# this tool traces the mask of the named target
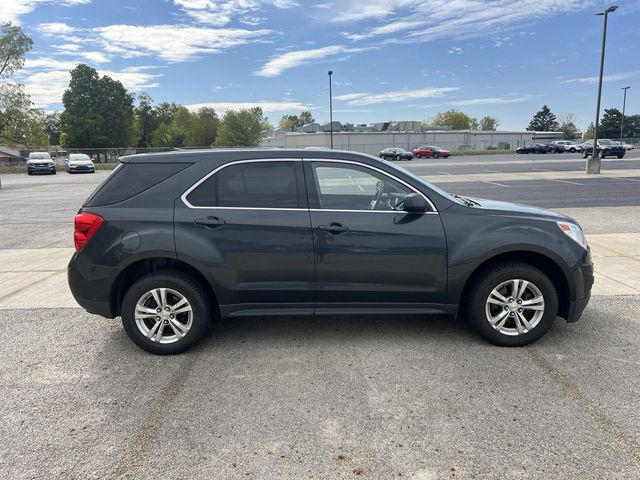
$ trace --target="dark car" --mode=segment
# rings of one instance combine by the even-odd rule
[[[548,146],[543,144],[537,143],[530,143],[516,149],[516,153],[521,154],[537,153],[542,154],[547,154],[550,150]]]
[[[442,158],[447,158],[451,155],[449,151],[436,146],[422,146],[413,150],[413,155],[417,158],[430,157],[437,158],[441,157]]]
[[[28,157],[26,162],[27,168],[27,174],[32,175],[35,173],[41,173],[56,174],[56,165],[54,161],[48,152],[31,152]]]
[[[566,151],[564,146],[563,145],[551,143],[552,144],[546,144],[549,153],[563,153]]]
[[[578,222],[566,216],[539,208],[451,195],[390,162],[354,152],[299,150],[206,150],[145,154],[123,157],[117,169],[89,196],[75,217],[75,250],[68,267],[68,281],[76,301],[89,312],[110,318],[121,316],[125,331],[138,346],[157,354],[179,353],[194,345],[217,318],[278,315],[395,314],[464,314],[485,339],[498,345],[521,346],[534,341],[546,333],[558,315],[570,322],[578,320],[589,299],[594,276],[590,252]]]
[[[387,148],[379,151],[379,157],[388,160],[393,160],[397,161],[404,160],[410,160],[414,157],[412,153],[401,148]]]
[[[609,139],[598,139],[598,144],[597,153],[600,158],[611,157],[615,156],[620,159],[624,157],[626,150],[624,146]],[[589,140],[582,144],[582,158],[587,158],[588,156],[593,154],[593,140]]]

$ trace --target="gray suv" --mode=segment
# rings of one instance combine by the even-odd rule
[[[217,318],[280,315],[393,314],[441,314],[466,317],[486,340],[502,346],[520,346],[534,341],[546,333],[559,315],[570,323],[578,320],[589,299],[594,273],[588,246],[578,223],[567,216],[533,207],[452,195],[390,162],[353,152],[300,150],[218,150],[135,155],[121,158],[119,166],[87,200],[75,217],[75,252],[68,267],[68,282],[75,298],[87,311],[109,318],[121,317],[126,332],[137,345],[156,354],[177,354],[194,345]]]

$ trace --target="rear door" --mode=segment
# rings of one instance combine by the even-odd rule
[[[305,175],[309,196],[310,212],[315,248],[317,289],[317,313],[395,311],[438,312],[442,310],[445,300],[447,276],[447,251],[443,226],[435,208],[423,214],[411,214],[393,209],[405,195],[414,191],[409,185],[379,169],[356,162],[337,160],[305,160]]]
[[[286,313],[312,313],[315,300],[315,283],[312,235],[303,178],[301,159],[235,161],[213,171],[190,189],[176,202],[175,215],[176,248],[178,256],[201,268],[213,284],[223,315]]]

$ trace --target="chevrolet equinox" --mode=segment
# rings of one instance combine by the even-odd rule
[[[214,151],[182,151],[124,156],[112,174],[93,192],[76,215],[74,229],[75,252],[68,267],[69,286],[77,302],[89,312],[109,318],[121,317],[126,334],[140,347],[156,354],[176,354],[194,346],[214,319],[246,316],[362,314],[441,314],[466,317],[484,339],[502,346],[521,346],[537,340],[549,330],[558,315],[570,323],[578,320],[589,299],[594,274],[590,251],[579,224],[567,216],[534,207],[452,195],[392,163],[368,155],[330,150],[222,150]]]

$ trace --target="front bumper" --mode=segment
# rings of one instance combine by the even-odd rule
[[[575,300],[570,301],[566,320],[569,322],[575,322],[579,320],[591,297],[591,291],[594,281],[594,268],[590,252],[588,250],[581,265],[573,271],[573,279],[575,286],[576,296]]]
[[[68,171],[79,172],[93,172],[96,170],[95,169],[94,165],[75,165],[71,164],[67,166],[68,170]]]
[[[28,166],[27,164],[27,169],[32,172],[48,172],[46,173],[55,172],[56,170],[56,166],[54,165],[47,165],[29,164]]]

